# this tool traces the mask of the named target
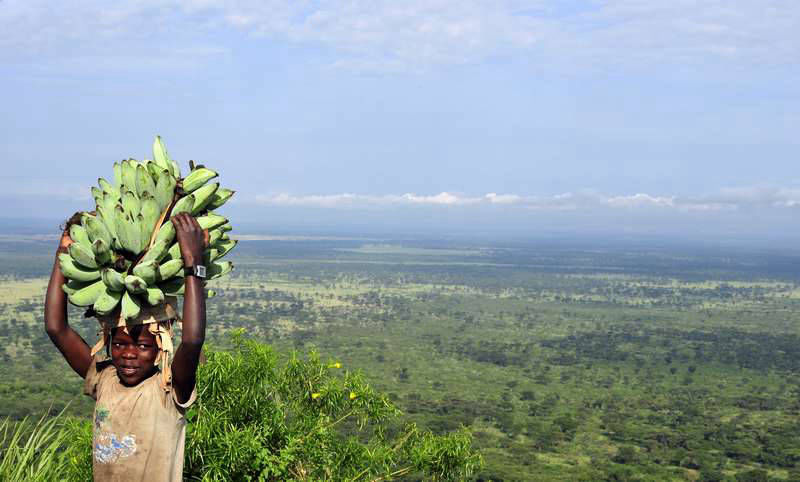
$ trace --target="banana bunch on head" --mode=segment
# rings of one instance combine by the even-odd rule
[[[232,262],[219,260],[236,246],[237,241],[230,239],[227,233],[233,228],[226,218],[213,212],[233,196],[234,192],[210,181],[219,175],[213,170],[191,163],[191,172],[182,179],[178,164],[170,158],[159,136],[153,143],[153,160],[136,161],[130,158],[113,164],[114,182],[99,178],[97,187],[92,187],[92,194],[96,202],[95,211],[82,214],[81,223],[70,226],[69,234],[73,242],[66,253],[59,254],[60,269],[68,281],[62,286],[70,302],[77,306],[91,308],[96,315],[109,315],[120,305],[120,320],[135,320],[144,304],[155,306],[163,303],[166,296],[182,295],[184,290],[183,261],[170,217],[186,212],[195,217],[202,228],[209,230],[209,244],[204,254],[208,280],[229,274],[233,268]],[[207,296],[213,296],[214,292],[208,289]]]

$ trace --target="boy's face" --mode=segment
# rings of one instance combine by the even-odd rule
[[[159,352],[154,335],[142,325],[128,328],[128,333],[121,329],[115,329],[112,336],[111,345],[111,357],[119,378],[125,386],[135,386],[150,376],[155,373],[155,361]]]

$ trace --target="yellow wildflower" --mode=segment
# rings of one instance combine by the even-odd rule
[[[351,391],[349,395],[350,400],[356,399],[357,395],[356,393]]]
[[[340,362],[336,362],[330,365],[329,364],[329,368],[341,368],[341,366],[342,366]]]
[[[317,392],[316,393],[312,393],[311,396],[314,400],[320,397],[321,395],[321,393]]]

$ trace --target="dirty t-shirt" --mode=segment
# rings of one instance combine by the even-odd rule
[[[151,376],[134,387],[126,387],[120,382],[115,368],[107,361],[101,362],[97,357],[91,364],[85,380],[84,392],[96,400],[94,415],[93,440],[93,472],[95,481],[122,481],[173,482],[182,480],[186,420],[184,416],[185,410],[195,401],[196,395],[194,389],[187,403],[179,404],[174,391],[166,392],[160,387],[158,374]]]

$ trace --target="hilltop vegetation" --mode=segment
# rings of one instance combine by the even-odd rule
[[[648,248],[511,247],[342,241],[248,241],[240,244],[235,275],[215,286],[220,296],[209,303],[210,336],[220,350],[230,346],[227,333],[238,328],[275,346],[279,352],[317,350],[323,359],[337,360],[349,370],[356,370],[404,412],[399,423],[410,422],[444,435],[468,427],[486,464],[478,480],[784,480],[800,478],[800,452],[796,448],[800,410],[800,332],[798,328],[800,258],[792,255]],[[49,245],[32,242],[1,244],[0,353],[10,368],[0,379],[0,414],[16,417],[59,409],[72,399],[67,412],[84,417],[91,411],[90,400],[80,397],[80,380],[72,376],[39,327],[44,278],[52,260]],[[76,311],[71,318],[93,342],[95,326]]]

